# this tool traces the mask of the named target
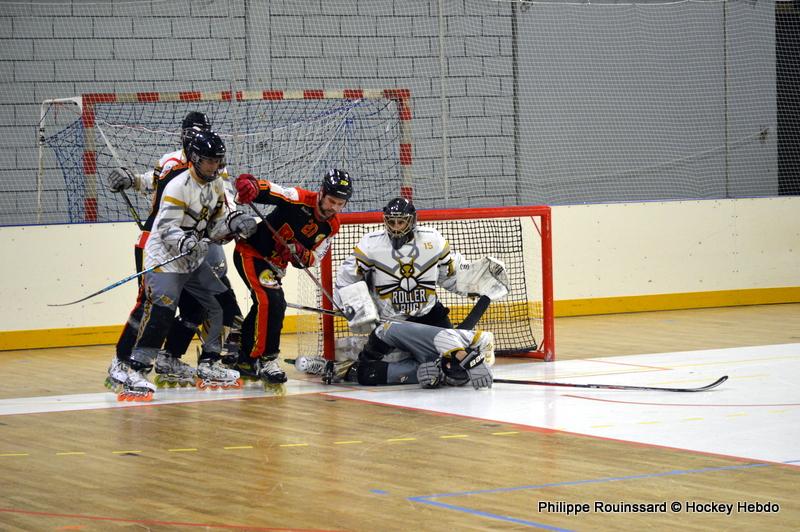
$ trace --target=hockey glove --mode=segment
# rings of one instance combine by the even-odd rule
[[[235,200],[237,204],[248,204],[254,201],[257,197],[259,193],[259,184],[257,179],[251,174],[241,174],[235,181],[235,186],[237,193]]]
[[[438,360],[421,363],[417,368],[417,377],[420,387],[428,389],[433,388],[437,388],[442,383],[444,376],[441,367],[441,357]]]
[[[488,366],[484,364],[485,354],[476,349],[468,353],[467,355],[459,364],[467,373],[473,386],[476,390],[484,387],[491,388],[493,383],[493,376]]]
[[[198,239],[194,233],[187,233],[178,241],[178,248],[181,253],[191,252],[189,257],[198,262],[204,258],[208,251],[208,243],[206,240]]]
[[[298,242],[291,242],[284,246],[276,243],[278,250],[278,255],[284,260],[291,263],[295,268],[304,269],[313,266],[316,260],[313,253]]]
[[[110,191],[114,193],[117,193],[123,190],[131,188],[133,186],[134,182],[133,176],[129,170],[125,168],[113,168],[108,177],[108,183]]]
[[[247,239],[256,232],[257,224],[255,220],[241,211],[232,211],[227,218],[227,224],[230,231],[243,239]]]

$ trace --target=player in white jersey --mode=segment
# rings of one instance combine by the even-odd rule
[[[192,295],[207,311],[209,330],[199,359],[197,372],[201,388],[206,385],[241,386],[238,372],[224,368],[220,364],[222,325],[222,309],[214,296],[227,290],[206,259],[209,240],[221,241],[230,237],[231,233],[246,237],[256,230],[255,220],[238,211],[230,212],[225,201],[223,186],[218,179],[218,169],[224,165],[225,146],[219,136],[211,131],[200,131],[191,140],[188,152],[190,167],[170,180],[164,189],[150,235],[144,248],[145,268],[152,268],[180,254],[188,254],[146,274],[144,284],[147,298],[137,340],[128,364],[120,363],[128,377],[122,383],[127,394],[151,396],[155,388],[146,377],[169,329],[181,293],[185,291]]]
[[[145,195],[154,195],[152,209],[143,225],[142,232],[135,245],[135,262],[137,271],[142,271],[143,251],[158,211],[164,189],[171,180],[189,167],[187,153],[191,141],[197,132],[211,129],[210,119],[202,112],[192,111],[185,116],[181,124],[181,149],[163,155],[153,170],[136,176],[124,169],[112,169],[108,179],[111,191],[116,192],[131,188]],[[179,301],[180,315],[174,318],[163,349],[155,365],[157,384],[178,385],[193,384],[195,380],[194,369],[180,359],[187,350],[205,316],[205,308],[188,293],[184,293]],[[221,280],[228,286],[228,290],[216,296],[223,309],[223,323],[226,333],[226,351],[237,357],[242,314],[227,277],[227,266],[223,249],[220,244],[210,243],[207,258]],[[141,321],[144,301],[144,295],[141,285],[136,304],[130,313],[116,346],[116,360],[127,362],[136,339],[138,328]],[[218,170],[220,179],[225,187],[225,194],[229,205],[233,205],[234,192],[225,166]]]

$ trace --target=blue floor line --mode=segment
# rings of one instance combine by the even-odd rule
[[[437,501],[431,499],[497,493],[501,493],[525,490],[598,483],[643,479],[731,470],[735,470],[772,466],[776,464],[762,463],[754,463],[717,467],[711,467],[689,470],[676,470],[659,473],[655,473],[616,477],[608,477],[596,479],[588,479],[512,487],[438,494],[410,497],[406,500],[479,516],[543,529],[560,531],[568,530],[536,522],[486,512],[462,506],[458,506]],[[783,463],[789,464],[800,462],[800,460],[791,460]]]

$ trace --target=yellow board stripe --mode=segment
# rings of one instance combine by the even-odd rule
[[[768,304],[793,303],[800,302],[800,287],[752,289],[717,291],[585,299],[563,300],[554,302],[556,317],[609,314],[652,311]],[[106,325],[102,326],[0,332],[0,351],[7,350],[115,344],[122,329],[122,325]],[[308,321],[308,317],[300,315],[287,315],[284,322],[283,333],[292,333],[307,329],[302,320]],[[540,303],[529,302],[530,309],[535,316],[542,311]],[[453,307],[453,316],[465,315],[467,310]]]

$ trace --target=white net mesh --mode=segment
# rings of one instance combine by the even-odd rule
[[[409,120],[414,196],[419,208],[742,197],[800,193],[800,87],[796,58],[800,56],[800,16],[796,2],[708,1],[593,3],[444,0],[412,3],[406,0],[279,0],[268,2],[227,1],[176,3],[165,0],[4,2],[0,38],[0,127],[10,145],[0,177],[0,224],[68,222],[73,219],[70,196],[92,184],[65,182],[63,170],[51,149],[44,149],[41,178],[35,137],[41,101],[93,93],[115,94],[281,90],[408,89],[413,116]],[[175,132],[177,110],[139,124],[146,129]],[[231,135],[255,133],[216,118],[218,132]],[[45,137],[59,136],[65,124],[46,123]],[[141,157],[153,162],[173,139]],[[290,154],[322,145],[301,141]],[[242,160],[259,167],[268,166],[242,152]],[[141,149],[130,145],[118,148],[125,153]],[[382,162],[365,172],[383,172]],[[252,113],[245,123],[261,125]],[[385,156],[368,150],[358,155]],[[314,176],[310,170],[294,179]]]
[[[401,143],[397,101],[385,98],[379,90],[373,98],[361,96],[350,99],[316,93],[312,99],[299,94],[272,92],[266,100],[263,93],[239,94],[226,101],[200,95],[193,101],[139,101],[136,94],[92,95],[79,98],[81,105],[57,104],[63,118],[72,118],[72,122],[44,140],[57,156],[66,186],[66,206],[69,222],[129,220],[130,214],[120,195],[108,192],[105,179],[111,169],[120,166],[142,174],[153,167],[161,155],[180,148],[180,123],[187,112],[201,108],[226,143],[228,167],[238,172],[249,172],[281,184],[317,190],[322,176],[328,168],[344,168],[357,178],[358,185],[351,203],[353,208],[364,210],[399,194],[402,180],[399,151]],[[142,217],[146,217],[150,198],[130,196]],[[46,203],[38,206],[40,213],[52,212],[53,206]],[[44,114],[55,113],[55,107],[46,103]],[[159,95],[162,100],[171,95]]]

